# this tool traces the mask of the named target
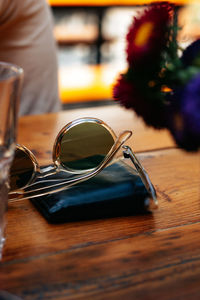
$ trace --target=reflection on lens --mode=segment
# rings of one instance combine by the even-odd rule
[[[64,135],[61,141],[61,145],[60,158],[61,164],[65,167],[72,170],[84,170],[96,168],[102,161],[108,153],[114,143],[114,139],[110,132],[103,126],[101,124],[92,122],[85,122],[76,125],[68,130]]]
[[[34,170],[33,162],[32,161],[28,154],[24,151],[18,148],[17,148],[15,152],[15,156],[13,162],[11,166],[10,173],[10,188],[11,192],[13,190],[19,189],[27,185],[30,180],[32,177]]]

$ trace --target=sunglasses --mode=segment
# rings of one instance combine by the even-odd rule
[[[122,145],[131,137],[132,132],[128,130],[123,131],[117,137],[112,129],[105,123],[101,120],[94,118],[80,118],[69,123],[61,129],[55,140],[53,148],[53,164],[49,166],[41,168],[32,152],[24,146],[20,145],[16,146],[15,156],[10,171],[10,190],[9,194],[12,195],[12,199],[20,199],[33,198],[61,191],[66,189],[73,185],[89,179],[96,175],[108,165],[112,162],[115,155],[119,150],[123,146],[123,154],[124,158],[130,158],[149,194],[146,205],[149,208],[155,208],[158,206],[155,188],[151,182],[147,173],[133,152],[130,147]],[[59,179],[52,178],[54,175],[63,172],[69,174],[62,179],[62,175]]]

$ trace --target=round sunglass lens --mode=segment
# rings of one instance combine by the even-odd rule
[[[32,177],[34,172],[34,166],[32,161],[28,154],[24,151],[22,149],[16,148],[15,153],[14,159],[11,166],[10,173],[10,191],[22,188],[28,184]]]
[[[96,168],[102,161],[108,153],[114,143],[114,139],[110,132],[103,126],[101,124],[93,122],[83,122],[72,127],[63,135],[60,146],[61,148],[59,157],[62,165],[67,168],[75,171],[80,170],[80,171],[85,170]]]

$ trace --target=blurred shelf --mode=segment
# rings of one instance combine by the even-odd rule
[[[77,27],[79,28],[74,28],[74,26],[70,26],[67,24],[59,24],[61,25],[56,25],[54,28],[54,35],[56,40],[58,44],[63,45],[72,45],[81,44],[83,43],[89,45],[94,44],[98,36],[98,31],[96,26],[94,25],[84,25]]]
[[[90,7],[85,7],[81,8],[77,5],[71,9],[68,4],[61,6],[57,5],[57,6],[52,5],[52,11],[55,19],[54,32],[55,38],[58,44],[58,45],[73,46],[79,44],[83,44],[91,46],[95,46],[97,50],[96,53],[96,62],[97,64],[101,63],[101,46],[106,42],[111,42],[114,40],[103,37],[102,32],[102,21],[107,8],[103,7],[99,7],[97,10],[97,7],[88,9]]]
[[[96,42],[98,38],[98,33],[97,26],[93,25],[84,25],[80,28],[76,28],[74,31],[73,28],[68,28],[71,26],[63,25],[59,25],[54,27],[54,35],[56,40],[58,44],[59,45],[74,46],[78,44],[91,45],[95,45]],[[109,42],[110,43],[115,41],[115,39],[113,38],[103,38],[102,36],[101,43]]]
[[[82,44],[90,46],[90,45],[94,45],[96,41],[96,39],[90,38],[89,36],[89,38],[85,36],[77,36],[75,35],[73,36],[64,37],[60,36],[55,36],[57,44],[61,46],[63,45],[66,46],[74,46],[78,44]],[[102,43],[107,42],[109,42],[110,43],[115,41],[115,39],[113,38],[106,38],[102,39]]]

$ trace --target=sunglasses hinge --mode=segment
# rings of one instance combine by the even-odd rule
[[[44,167],[40,169],[40,171],[39,176],[40,174],[42,178],[47,176],[54,175],[57,173],[57,168],[53,165],[49,165],[51,166]]]

